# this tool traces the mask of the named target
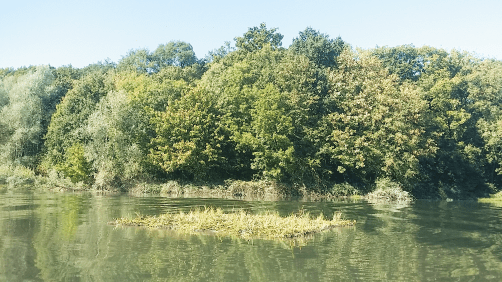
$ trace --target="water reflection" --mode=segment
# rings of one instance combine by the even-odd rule
[[[421,201],[400,204],[370,203],[359,201],[305,202],[300,201],[256,202],[233,200],[203,199],[174,199],[157,197],[99,196],[88,194],[27,194],[6,192],[0,195],[0,281],[170,281],[381,281],[469,281],[500,280],[502,276],[502,228],[501,207],[473,202],[448,202]],[[316,215],[321,213],[330,216],[335,212],[342,212],[346,218],[358,220],[355,227],[338,229],[315,235],[305,247],[292,247],[287,243],[278,241],[256,240],[249,241],[205,235],[181,235],[172,231],[135,228],[116,228],[105,223],[115,218],[137,214],[154,215],[206,206],[216,206],[228,211],[243,209],[255,213],[274,210],[285,216],[302,209]]]

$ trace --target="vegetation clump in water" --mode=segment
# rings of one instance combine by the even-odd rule
[[[302,237],[334,228],[342,226],[351,226],[355,224],[355,221],[341,219],[341,215],[336,212],[331,220],[326,219],[322,214],[316,218],[312,218],[310,214],[302,212],[285,217],[281,217],[276,213],[267,213],[255,215],[243,211],[231,213],[225,213],[220,209],[206,208],[202,210],[194,210],[187,213],[182,212],[176,213],[167,213],[159,216],[147,217],[140,216],[134,219],[120,218],[109,224],[121,226],[143,226],[153,228],[163,228],[172,229],[182,233],[191,234],[202,232],[208,232],[223,236],[234,236],[249,239],[255,238],[272,239],[289,239]]]

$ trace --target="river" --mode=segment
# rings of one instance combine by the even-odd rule
[[[296,201],[250,201],[194,198],[134,197],[126,195],[101,195],[91,194],[23,192],[8,191],[0,193],[0,281],[281,281],[502,281],[502,206],[471,201],[417,201],[406,204],[370,203],[365,201],[345,200],[312,202]],[[321,213],[331,215],[335,212],[342,212],[344,218],[358,221],[354,227],[339,228],[313,236],[307,243],[295,246],[286,241],[247,240],[202,234],[194,235],[183,235],[167,230],[152,230],[134,227],[114,227],[106,223],[118,217],[133,217],[137,214],[150,215],[187,210],[205,206],[220,207],[227,211],[244,209],[254,213],[273,210],[285,216],[302,209],[314,215]]]

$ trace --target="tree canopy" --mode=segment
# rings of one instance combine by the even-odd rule
[[[319,192],[326,191],[338,184],[348,183],[357,187],[375,187],[376,183],[391,181],[422,198],[452,197],[463,198],[484,195],[502,188],[502,61],[478,58],[469,53],[409,45],[362,50],[353,48],[339,37],[332,38],[310,27],[300,32],[288,48],[282,47],[282,37],[277,28],[269,28],[263,23],[234,38],[235,48],[229,42],[208,54],[204,60],[198,59],[190,43],[175,40],[161,45],[152,52],[146,49],[131,50],[117,63],[105,61],[84,68],[39,66],[0,70],[0,158],[3,163],[27,166],[45,175],[55,171],[73,181],[101,187],[125,184],[143,179],[182,179],[186,180],[265,179],[309,187]]]

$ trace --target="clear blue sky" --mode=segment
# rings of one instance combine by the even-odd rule
[[[502,60],[502,0],[438,0],[406,1],[377,0],[329,1],[281,0],[228,1],[224,0],[202,1],[179,0],[175,1],[91,0],[82,1],[68,0],[3,0],[0,4],[0,68],[47,64],[57,67],[70,64],[79,68],[108,58],[116,62],[131,49],[146,48],[153,50],[160,44],[164,44],[172,40],[181,40],[192,44],[197,56],[202,59],[208,52],[245,33],[249,28],[265,22],[269,28],[277,27],[284,36],[283,46],[288,47],[299,32],[309,26],[334,38],[339,36],[354,47],[371,48],[377,46],[393,46],[405,44],[413,44],[418,47],[428,45],[448,50],[457,49],[473,52],[481,56]]]

